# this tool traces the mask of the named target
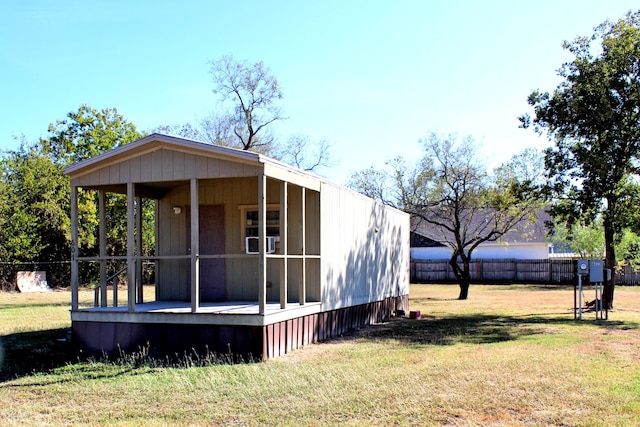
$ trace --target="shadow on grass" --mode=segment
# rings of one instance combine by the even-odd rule
[[[77,358],[76,354],[64,340],[69,328],[55,329],[11,334],[0,337],[0,386],[7,381],[36,373],[43,373],[65,365]]]
[[[122,352],[109,356],[105,354],[99,357],[84,353],[65,339],[68,328],[47,330],[11,334],[0,338],[0,390],[4,387],[22,387],[43,386],[55,383],[81,380],[92,380],[117,377],[124,374],[135,375],[158,368],[184,368],[210,366],[223,364],[254,363],[259,360],[232,354],[220,354],[207,351],[203,354],[195,350],[158,357],[150,355],[148,345],[135,351],[126,353]],[[32,377],[31,381],[14,384],[9,382],[25,377]],[[47,375],[50,373],[59,374],[68,373],[72,375]]]
[[[145,354],[137,354],[119,363],[102,364],[101,368],[96,371],[94,366],[76,363],[88,360],[79,353],[69,343],[60,340],[66,336],[68,328],[19,333],[0,337],[0,388],[42,385],[62,382],[60,377],[49,379],[41,375],[28,384],[5,384],[12,380],[38,374],[46,374],[57,368],[68,366],[74,378],[97,379],[128,374],[140,367],[173,366],[177,367],[200,366],[224,363],[242,363],[244,362],[218,358],[190,359],[178,364],[168,360],[151,361]],[[343,340],[357,339],[374,340],[394,340],[413,345],[440,345],[471,344],[480,345],[517,340],[524,337],[549,333],[546,327],[550,325],[578,325],[582,322],[567,318],[566,314],[558,318],[548,314],[538,315],[505,316],[486,314],[440,317],[424,315],[419,319],[394,318],[387,322],[368,326],[344,335]],[[606,330],[640,330],[640,324],[633,322],[611,321],[596,321],[592,323]]]
[[[392,339],[411,344],[424,345],[487,344],[516,340],[528,336],[549,333],[545,326],[557,324],[566,325],[577,325],[576,320],[558,317],[530,315],[524,316],[504,316],[485,314],[443,317],[441,318],[424,315],[419,319],[395,318],[388,322],[369,326],[360,330],[353,337],[374,340]],[[632,322],[610,321],[598,321],[596,324],[605,329],[640,330],[640,324]]]

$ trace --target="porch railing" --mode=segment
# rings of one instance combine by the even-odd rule
[[[107,305],[106,296],[106,289],[110,282],[112,284],[112,296],[113,306],[116,307],[118,306],[118,297],[119,275],[128,270],[126,265],[110,276],[103,282],[94,287],[94,307],[105,306]],[[102,300],[100,299],[102,294]]]

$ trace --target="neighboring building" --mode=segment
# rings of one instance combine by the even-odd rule
[[[72,229],[72,340],[91,353],[131,351],[148,344],[152,355],[194,350],[250,355],[264,359],[277,356],[306,344],[334,337],[350,329],[389,318],[397,310],[407,310],[409,286],[409,215],[353,191],[259,154],[162,135],[154,134],[64,169],[71,181]],[[119,257],[107,257],[104,236],[109,225],[103,205],[100,209],[100,257],[83,257],[77,246],[81,217],[78,212],[79,190],[95,190],[103,201],[106,193],[119,193],[127,196],[127,254]],[[126,259],[127,305],[107,304],[106,265],[122,258]],[[151,256],[141,254],[138,207],[143,197],[155,200],[155,253]],[[78,302],[79,270],[94,262],[101,265],[99,300],[95,307],[82,307]],[[155,264],[155,295],[142,295],[141,270],[142,262]]]
[[[529,218],[525,218],[511,230],[495,242],[485,242],[479,245],[472,253],[472,259],[545,259],[549,257],[551,244],[547,235],[546,222],[551,219],[547,212],[540,211],[536,221],[532,223]],[[424,259],[450,259],[452,251],[442,240],[441,230],[425,222],[414,219],[412,227],[411,254],[411,259],[419,260]]]

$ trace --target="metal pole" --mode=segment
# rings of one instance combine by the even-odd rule
[[[582,320],[582,275],[578,275],[578,292],[579,308],[578,306],[579,314],[579,320]]]
[[[596,294],[595,308],[596,314],[596,319],[601,319],[602,317],[602,282],[597,282],[596,284],[595,282]]]

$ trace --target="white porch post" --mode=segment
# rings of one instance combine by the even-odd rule
[[[100,267],[100,297],[101,301],[100,305],[103,307],[107,307],[107,271],[106,248],[106,229],[105,198],[105,194],[104,190],[98,190],[99,229],[99,234],[98,238],[99,242],[99,255],[100,259],[99,263]]]
[[[285,180],[281,185],[280,204],[280,246],[283,257],[280,267],[280,305],[281,309],[285,309],[287,304],[288,296],[288,248],[287,244],[288,240],[287,236],[288,218],[288,184]]]
[[[135,211],[134,207],[135,201],[135,184],[132,182],[128,182],[127,185],[127,284],[128,306],[128,312],[135,312],[136,283],[135,258]]]
[[[199,310],[200,296],[200,287],[199,278],[200,274],[199,263],[199,205],[198,180],[194,178],[190,179],[190,200],[191,206],[190,213],[191,229],[190,233],[191,251],[190,257],[191,269],[191,312],[195,313]]]
[[[258,280],[259,293],[258,298],[259,310],[259,314],[265,314],[266,310],[266,269],[266,249],[265,245],[266,233],[266,176],[263,174],[258,177],[258,237],[259,241]]]
[[[71,303],[72,311],[78,310],[78,294],[79,286],[78,253],[78,191],[76,186],[72,184],[71,189],[70,211],[71,217],[71,287],[72,291],[71,298]]]
[[[302,249],[302,275],[300,283],[299,294],[299,305],[305,305],[306,301],[306,266],[307,262],[306,255],[306,188],[303,187],[301,190],[301,227]]]
[[[142,269],[142,201],[142,197],[136,197],[137,214],[136,217],[136,253],[138,257],[136,264],[137,301],[137,303],[143,303]]]

